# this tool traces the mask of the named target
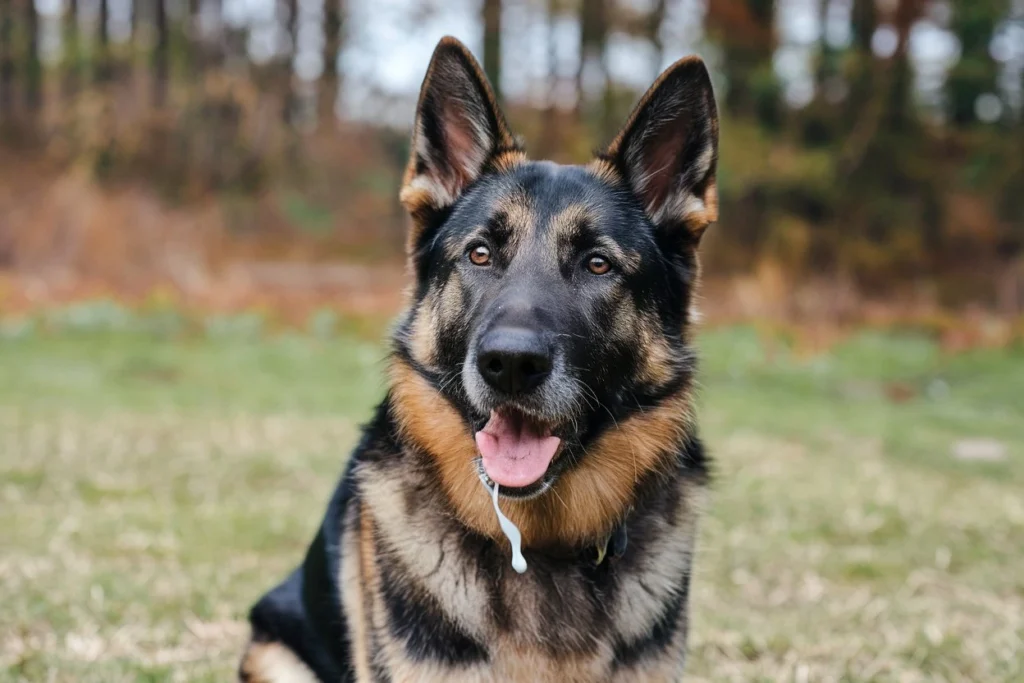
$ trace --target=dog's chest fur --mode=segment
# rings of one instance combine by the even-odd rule
[[[343,525],[341,577],[342,600],[359,680],[472,681],[556,681],[675,680],[682,671],[686,636],[686,603],[701,484],[683,477],[653,482],[643,509],[634,510],[627,521],[628,545],[623,557],[596,563],[594,554],[578,553],[556,558],[527,550],[528,570],[522,576],[511,569],[508,547],[473,534],[451,516],[426,468],[411,466],[406,456],[400,468],[386,459],[362,461],[355,470],[357,493]]]

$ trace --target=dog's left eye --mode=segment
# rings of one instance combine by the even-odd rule
[[[611,269],[611,264],[605,257],[598,255],[592,255],[587,261],[587,268],[592,274],[599,275],[607,274]]]
[[[484,245],[479,245],[472,247],[469,251],[469,259],[474,265],[481,266],[489,265],[491,258],[491,253],[489,248]]]

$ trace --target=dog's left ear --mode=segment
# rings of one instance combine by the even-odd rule
[[[597,162],[612,165],[640,200],[649,218],[660,231],[686,230],[677,237],[696,244],[707,227],[718,218],[718,197],[715,177],[718,145],[718,116],[711,81],[703,61],[695,56],[681,59],[666,70],[645,94],[618,135]]]
[[[444,37],[436,47],[422,85],[412,137],[410,156],[405,173],[400,198],[415,222],[409,243],[415,245],[421,232],[456,201],[463,192],[489,167],[502,160],[509,161],[522,157],[522,151],[513,137],[480,66],[466,47],[454,37]]]

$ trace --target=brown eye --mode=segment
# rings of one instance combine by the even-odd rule
[[[610,262],[605,258],[601,256],[593,256],[588,259],[587,266],[590,272],[596,275],[602,275],[608,273],[611,268]]]
[[[491,258],[490,249],[483,245],[479,245],[472,248],[469,253],[469,258],[474,265],[481,266],[486,266],[490,264]]]

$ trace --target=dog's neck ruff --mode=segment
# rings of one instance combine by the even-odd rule
[[[495,483],[492,489],[481,476],[482,483],[490,492],[495,512],[502,530],[510,543],[512,554],[512,567],[519,574],[525,573],[528,567],[526,560],[522,553],[522,537],[518,527],[503,514],[498,503],[499,485]],[[601,565],[606,558],[618,559],[624,554],[627,543],[627,534],[625,521],[613,533],[600,541],[592,548],[588,548],[574,556],[585,562],[591,562],[596,566]]]
[[[685,388],[654,407],[621,420],[587,447],[587,456],[563,473],[553,484],[550,493],[529,500],[503,499],[502,512],[520,530],[524,547],[544,551],[598,546],[612,535],[634,505],[639,483],[650,477],[668,476],[676,467],[680,449],[690,429],[690,394]],[[401,357],[393,357],[390,369],[390,411],[403,438],[423,454],[435,474],[455,517],[471,530],[499,542],[506,542],[488,490],[481,487],[478,470],[471,464],[480,457],[473,436],[457,409],[422,375]]]

